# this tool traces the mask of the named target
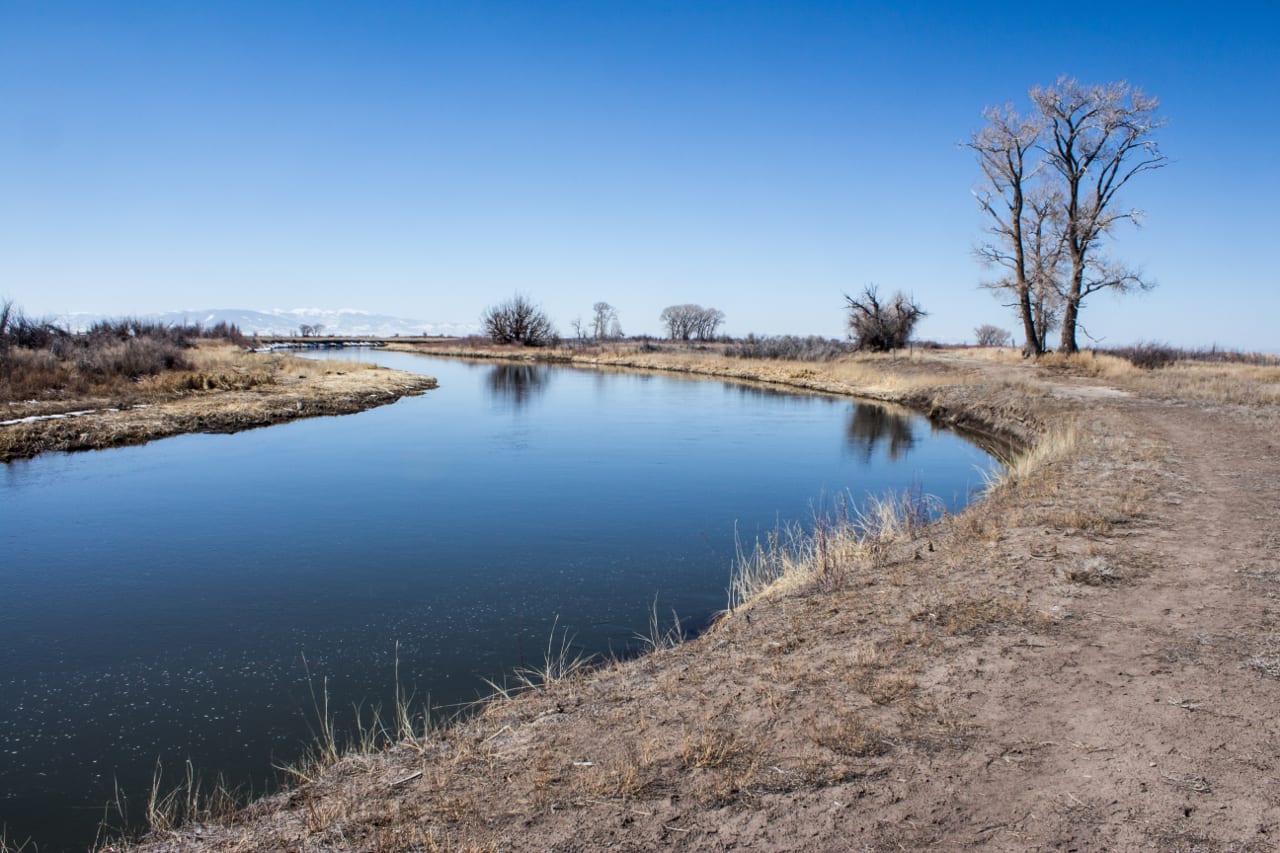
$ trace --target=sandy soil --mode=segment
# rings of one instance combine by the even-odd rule
[[[798,850],[1277,850],[1280,846],[1280,424],[1275,408],[1169,401],[1143,391],[997,361],[945,360],[918,368],[903,364],[868,391],[1039,445],[1039,461],[1016,469],[984,502],[886,549],[842,564],[823,584],[754,600],[693,641],[492,703],[467,722],[301,775],[296,786],[232,817],[154,834],[146,850]],[[809,377],[771,377],[831,389],[851,380],[810,368],[756,365],[756,372],[811,370]]]
[[[112,397],[60,399],[53,402],[19,401],[0,405],[0,462],[34,456],[42,452],[96,449],[141,443],[178,434],[197,432],[234,432],[305,417],[354,413],[396,401],[404,396],[420,394],[437,384],[429,377],[359,364],[312,362],[298,362],[295,370],[274,365],[268,381],[243,390],[212,388],[170,393],[137,394],[127,398]]]

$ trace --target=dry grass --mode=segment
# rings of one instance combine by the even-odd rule
[[[851,509],[843,502],[833,514],[817,516],[809,530],[795,524],[777,530],[747,550],[740,545],[731,575],[728,607],[731,612],[749,605],[753,600],[765,596],[792,594],[815,586],[829,592],[841,588],[850,573],[880,572],[884,567],[888,550],[894,543],[905,541],[936,513],[936,503],[929,496],[912,493],[899,496],[869,497],[864,506]]]
[[[284,355],[264,355],[239,351],[227,345],[204,343],[187,351],[188,367],[129,382],[126,387],[97,387],[102,397],[70,396],[60,390],[40,399],[24,399],[0,403],[0,461],[33,456],[41,452],[105,448],[138,443],[186,432],[230,432],[310,416],[354,413],[432,388],[436,383],[428,377],[383,369],[370,364],[303,359]]]
[[[1166,365],[1152,369],[1136,366],[1130,359],[1107,353],[1082,352],[1069,357],[1054,353],[1047,354],[1035,362],[1025,362],[1014,350],[979,350],[973,356],[1052,376],[1083,377],[1105,382],[1125,390],[1162,399],[1261,407],[1280,405],[1280,365],[1260,355],[1249,360],[1231,362],[1205,361],[1193,358],[1173,359]]]
[[[151,833],[168,834],[187,823],[217,821],[231,818],[243,804],[243,797],[220,778],[209,784],[203,783],[189,760],[185,765],[185,779],[175,787],[166,788],[162,767],[157,763],[149,798],[146,805],[145,822]],[[128,815],[120,814],[127,820]]]
[[[94,375],[78,373],[71,365],[57,363],[56,357],[46,351],[14,350],[11,355],[18,361],[49,361],[52,366],[41,377],[8,375],[9,386],[0,381],[0,421],[111,406],[116,408],[160,403],[213,391],[247,391],[312,381],[325,377],[377,369],[369,363],[312,360],[281,354],[256,354],[224,342],[203,341],[185,351],[180,365],[152,374],[137,377],[115,374]]]
[[[1273,366],[1241,364],[1178,363],[1169,367],[1141,374],[1133,383],[1134,387],[1164,399],[1187,400],[1258,407],[1280,405],[1280,367]]]
[[[0,825],[0,853],[38,853],[35,846],[28,838],[22,841],[18,841],[9,837],[5,828]]]

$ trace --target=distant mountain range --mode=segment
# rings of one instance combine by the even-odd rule
[[[181,311],[142,315],[138,319],[167,324],[197,324],[211,326],[223,322],[235,325],[245,334],[278,335],[297,334],[300,325],[321,326],[321,335],[384,337],[434,335],[458,336],[477,333],[479,325],[451,322],[435,323],[352,310],[307,309],[257,311],[244,309],[213,309]],[[82,313],[73,313],[54,318],[55,322],[77,331],[86,329],[99,321],[120,318],[112,316]]]

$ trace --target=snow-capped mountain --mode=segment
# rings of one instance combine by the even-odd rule
[[[433,323],[348,309],[334,310],[303,308],[304,309],[258,311],[243,309],[214,309],[179,311],[142,315],[139,319],[167,324],[197,324],[211,326],[223,322],[236,325],[244,334],[279,335],[296,334],[302,325],[321,326],[323,335],[381,337],[435,335],[467,335],[478,331],[478,324],[446,322]],[[96,314],[74,313],[55,317],[55,322],[77,331],[86,329],[102,320],[119,318]]]

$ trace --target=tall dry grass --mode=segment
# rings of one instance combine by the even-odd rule
[[[763,597],[784,595],[816,587],[830,592],[843,586],[846,577],[853,571],[878,572],[885,564],[889,549],[893,544],[905,541],[942,512],[937,500],[916,490],[904,494],[870,498],[861,506],[854,507],[850,500],[842,500],[832,512],[817,514],[810,528],[795,524],[783,526],[749,548],[740,547],[731,572],[728,606],[729,612],[734,612]]]
[[[1034,361],[1026,361],[1014,350],[970,350],[969,357],[1020,366],[1033,373],[1087,378],[1107,383],[1123,390],[1167,400],[1255,407],[1270,407],[1280,404],[1280,356],[1224,350],[1184,350],[1163,347],[1153,351],[1140,347],[1131,350],[1084,351],[1071,356],[1051,352]]]
[[[51,351],[11,349],[0,367],[0,404],[6,407],[6,417],[21,417],[103,405],[121,406],[153,403],[214,391],[247,391],[333,375],[376,369],[367,363],[304,359],[281,353],[263,354],[248,352],[226,342],[201,340],[182,352],[182,363],[145,375],[86,371],[73,362],[61,360]]]
[[[242,347],[246,340],[236,327],[222,324],[206,329],[198,325],[170,326],[133,319],[100,322],[79,333],[46,321],[26,317],[11,301],[0,302],[0,399],[9,400],[64,394],[118,393],[120,386],[169,372],[190,369],[189,350],[202,340],[218,340]]]

